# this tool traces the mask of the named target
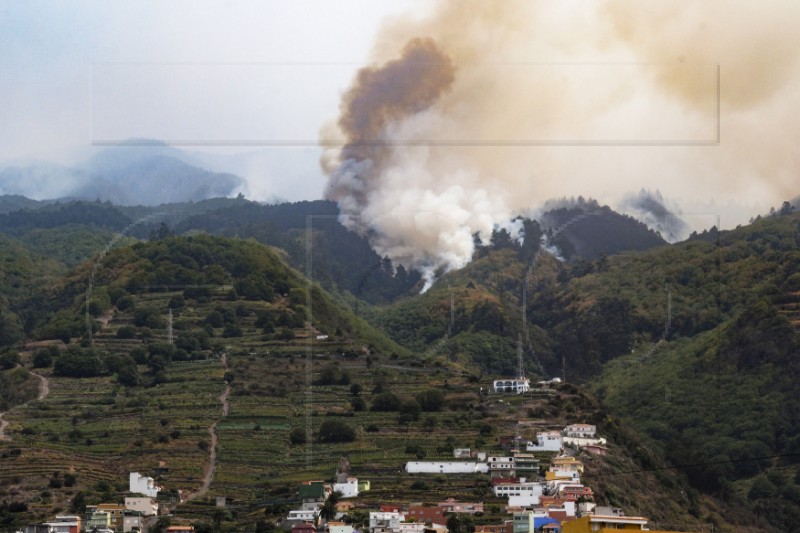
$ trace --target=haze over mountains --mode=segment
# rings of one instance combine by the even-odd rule
[[[4,194],[20,195],[39,200],[69,198],[108,201],[120,205],[153,205],[176,202],[197,201],[209,198],[231,195],[245,185],[245,180],[233,174],[206,170],[188,153],[168,146],[150,143],[146,146],[130,146],[101,150],[81,163],[73,167],[44,163],[27,166],[8,166],[0,170],[0,191]]]

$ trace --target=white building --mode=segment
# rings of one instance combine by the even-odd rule
[[[493,385],[493,389],[495,393],[508,393],[521,394],[530,391],[530,381],[528,378],[507,378],[494,380]]]
[[[156,486],[153,478],[140,475],[138,472],[131,472],[129,476],[130,483],[129,484],[129,491],[136,494],[142,494],[149,497],[155,498],[161,489],[160,487]]]
[[[539,505],[540,501],[540,495],[523,495],[521,496],[508,496],[507,508],[532,508]]]
[[[588,424],[574,424],[565,427],[562,434],[566,437],[585,438],[596,438],[596,426]]]
[[[537,435],[537,442],[535,443],[529,441],[526,446],[526,451],[531,452],[537,451],[556,452],[560,451],[562,447],[562,437],[560,433],[556,431],[549,431],[545,432],[539,432]]]
[[[516,483],[506,483],[498,484],[493,487],[493,492],[496,497],[524,497],[526,502],[532,502],[521,506],[525,507],[538,504],[540,497],[543,493],[543,485],[539,482],[532,482],[523,481]],[[513,506],[509,500],[509,506]]]
[[[338,483],[333,484],[333,492],[340,492],[343,498],[350,498],[357,497],[359,493],[359,488],[358,479],[353,477],[349,477],[346,482]]]
[[[514,472],[515,468],[515,457],[505,457],[489,456],[487,459],[487,463],[489,470],[492,474],[509,474]]]
[[[455,448],[453,451],[453,457],[457,459],[471,458],[471,449],[469,448]]]
[[[144,516],[154,516],[158,514],[158,504],[154,499],[147,497],[126,497],[124,501],[125,503],[125,508],[130,511],[135,511],[140,513]]]
[[[394,531],[398,528],[400,523],[404,521],[404,514],[397,512],[369,512],[370,526],[370,530],[374,532],[377,531],[385,531],[390,530]]]
[[[601,437],[595,438],[587,438],[567,437],[563,437],[563,444],[573,446],[577,448],[582,448],[588,446],[602,446],[607,444],[607,440]]]
[[[291,510],[287,516],[286,520],[289,522],[310,522],[315,523],[317,519],[320,512],[318,508],[316,509],[303,509]]]
[[[548,514],[550,511],[558,512],[562,511],[565,512],[568,518],[574,518],[576,515],[576,503],[573,501],[564,501],[560,506],[552,505],[547,507]]]
[[[396,530],[397,533],[423,533],[426,528],[426,524],[421,522],[401,522],[398,526]]]
[[[451,461],[447,462],[427,461],[407,462],[405,469],[407,473],[449,474],[459,474],[488,473],[489,468],[486,463]]]

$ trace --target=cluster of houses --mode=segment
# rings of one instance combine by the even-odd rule
[[[144,476],[137,472],[130,472],[129,477],[129,492],[134,495],[124,498],[124,504],[114,503],[102,503],[95,505],[87,505],[83,516],[73,515],[58,515],[53,519],[43,523],[26,526],[21,532],[25,533],[79,533],[86,531],[101,533],[125,533],[142,531],[144,518],[159,515],[159,507],[156,498],[161,488],[156,485],[153,478]],[[181,528],[186,526],[174,526],[167,532],[172,533],[189,531]]]
[[[566,448],[583,450],[593,454],[606,454],[605,440],[597,435],[596,427],[588,424],[574,424],[557,431],[541,431],[533,442],[517,436],[499,438],[500,446],[510,452],[506,455],[493,456],[467,449],[454,449],[452,461],[412,461],[405,464],[406,473],[451,475],[488,473],[494,497],[506,499],[505,511],[510,517],[501,523],[475,526],[475,533],[578,533],[601,532],[620,529],[647,530],[648,520],[643,517],[625,515],[621,509],[595,505],[593,490],[580,481],[585,467],[575,456],[564,453]],[[448,518],[454,514],[484,514],[484,502],[461,502],[451,498],[435,504],[383,505],[369,512],[369,533],[448,533]],[[322,506],[331,493],[339,490],[344,498],[358,496],[358,491],[346,492],[336,488],[346,481],[358,487],[357,479],[348,477],[340,462],[336,484],[330,485],[320,482],[308,482],[298,489],[302,508],[290,512],[283,525],[292,529],[292,533],[316,533]],[[353,525],[331,520],[327,525],[328,533],[354,533]],[[352,502],[340,502],[336,509],[343,512],[353,507]]]
[[[299,502],[299,507],[290,511],[283,521],[283,525],[286,529],[291,528],[293,533],[306,533],[306,529],[313,527],[315,533],[317,528],[313,525],[318,522],[324,504],[333,493],[338,493],[342,499],[357,497],[361,493],[370,490],[370,481],[360,481],[356,478],[349,475],[350,463],[346,457],[341,457],[336,473],[336,483],[330,484],[320,481],[308,481],[301,484],[297,489],[297,494]],[[332,533],[352,533],[353,529],[342,524],[333,523],[335,527]]]
[[[541,431],[537,433],[535,442],[518,436],[504,436],[499,438],[499,443],[502,448],[511,451],[511,455],[506,457],[489,457],[483,452],[473,452],[469,449],[454,449],[454,461],[412,461],[405,464],[406,472],[414,474],[457,474],[488,473],[495,477],[500,473],[511,471],[536,474],[539,470],[539,463],[534,454],[542,452],[553,453],[562,453],[566,447],[583,450],[596,455],[603,455],[607,454],[606,439],[597,435],[596,426],[587,424],[573,424],[560,431]]]

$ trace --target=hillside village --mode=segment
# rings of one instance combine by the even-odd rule
[[[535,441],[518,436],[500,436],[491,452],[459,448],[453,450],[452,461],[408,461],[404,471],[422,477],[433,475],[455,476],[478,473],[488,476],[493,496],[505,502],[500,512],[504,518],[493,524],[475,523],[476,517],[483,517],[487,510],[485,501],[460,501],[451,497],[439,502],[392,501],[373,507],[359,503],[359,496],[371,489],[371,482],[351,475],[349,460],[344,456],[340,459],[334,484],[316,480],[303,481],[296,489],[296,506],[270,527],[293,533],[496,533],[577,533],[623,529],[658,531],[646,517],[627,515],[624,509],[597,504],[591,487],[581,482],[585,467],[576,454],[604,455],[611,452],[593,424],[575,423],[558,430],[536,432]],[[52,520],[24,527],[22,533],[125,533],[147,531],[156,517],[169,515],[171,507],[160,505],[158,496],[162,489],[152,478],[131,471],[129,478],[129,496],[121,503],[103,503],[86,506],[85,515],[57,515]],[[195,533],[195,528],[187,519],[178,525],[168,525],[158,530],[168,533]],[[225,508],[225,498],[217,498],[216,507]],[[496,450],[502,450],[504,455],[490,455]]]

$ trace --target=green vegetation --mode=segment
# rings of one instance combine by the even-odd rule
[[[58,205],[7,223],[0,241],[0,403],[12,442],[0,444],[0,475],[0,526],[121,496],[128,469],[156,475],[177,521],[194,520],[208,530],[268,527],[263,519],[284,513],[300,480],[331,478],[341,455],[348,455],[355,474],[371,480],[374,489],[359,500],[366,505],[445,492],[449,496],[481,499],[500,510],[484,478],[445,479],[413,477],[402,472],[402,463],[413,458],[449,458],[456,446],[498,451],[495,438],[516,432],[530,418],[551,426],[580,421],[595,423],[612,444],[608,458],[585,457],[588,481],[602,501],[699,529],[699,524],[758,524],[766,530],[790,530],[800,513],[797,379],[800,315],[800,215],[775,215],[730,232],[709,231],[670,247],[637,225],[631,237],[581,244],[580,235],[601,238],[576,224],[551,237],[574,258],[562,263],[538,249],[548,227],[523,219],[527,240],[517,244],[505,230],[497,230],[466,268],[445,274],[424,295],[410,295],[420,281],[373,254],[365,240],[339,227],[327,202],[264,207],[238,198],[200,206],[137,226],[132,233],[151,241],[123,240],[100,256],[117,225],[153,211],[87,203],[86,212]],[[515,374],[519,352],[529,378],[566,375],[568,383],[555,391],[499,399],[486,392],[495,376]],[[216,440],[217,465],[208,494],[176,507],[177,490],[197,491]],[[636,223],[595,205],[597,228],[633,227]],[[213,496],[236,497],[235,512],[214,514]],[[313,283],[292,268],[305,268],[306,244],[312,245]],[[49,395],[38,401],[41,381],[26,369],[34,368],[49,380]],[[561,224],[576,213],[553,211],[549,225]],[[307,243],[307,214],[325,214],[316,220]],[[648,250],[611,255],[629,245]],[[500,519],[492,512],[476,524]],[[197,232],[248,237],[244,240]]]

